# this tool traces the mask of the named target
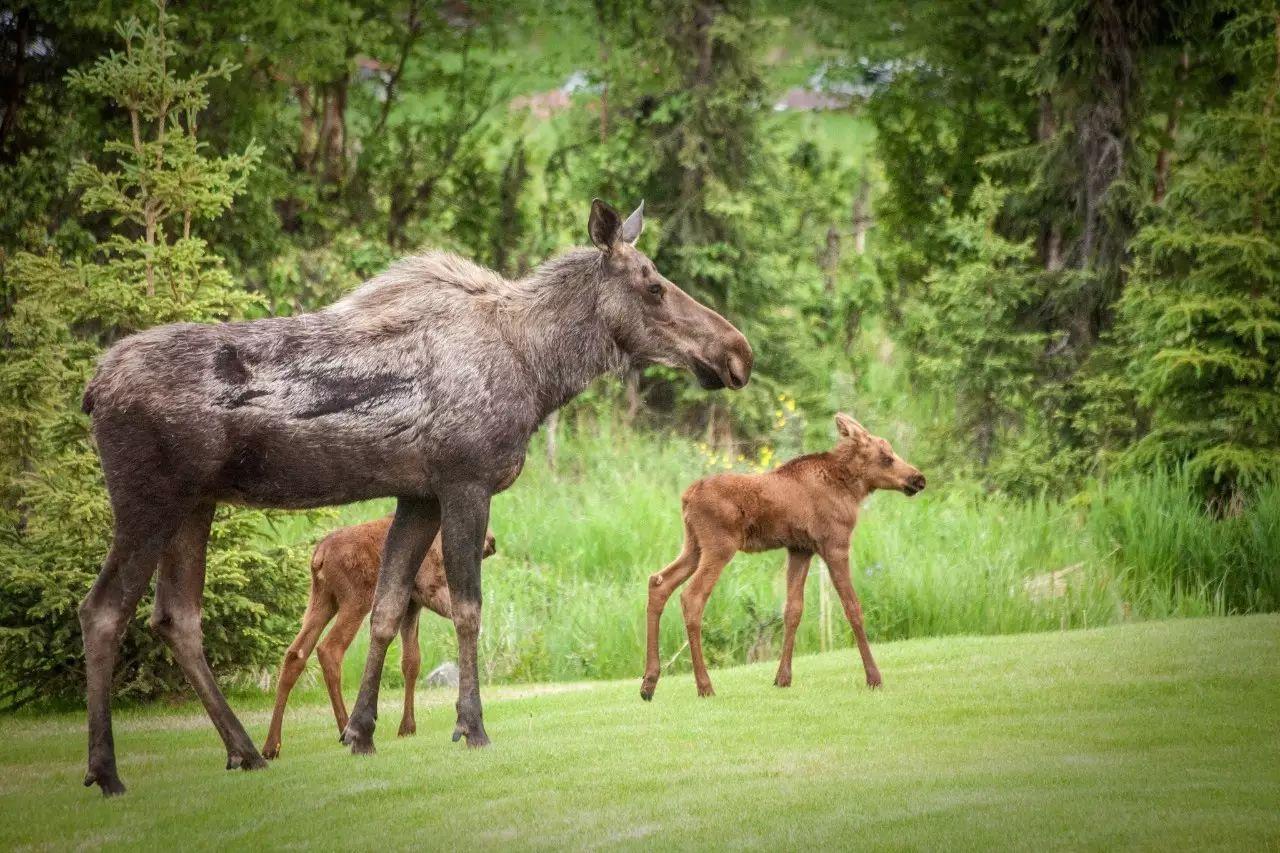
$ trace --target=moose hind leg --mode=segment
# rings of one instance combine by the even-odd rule
[[[489,516],[490,492],[479,484],[466,484],[450,490],[443,503],[442,542],[445,571],[450,591],[452,613],[458,644],[459,694],[456,706],[457,721],[452,738],[455,742],[465,736],[468,747],[488,746],[489,739],[485,730],[478,681],[478,636],[481,618],[481,564]]]
[[[176,524],[174,518],[152,506],[145,507],[122,501],[115,506],[116,520],[114,537],[110,552],[93,586],[78,610],[85,652],[88,719],[88,765],[84,786],[98,785],[105,797],[123,794],[126,790],[117,773],[110,707],[113,674],[119,647],[128,624],[154,573],[161,554]]]
[[[789,551],[787,567],[787,595],[784,613],[784,641],[775,682],[777,687],[789,687],[792,679],[792,660],[796,632],[802,616],[804,605],[804,588],[812,556],[811,552]]]
[[[202,635],[201,600],[204,588],[206,549],[214,508],[210,505],[195,510],[187,516],[161,559],[161,570],[156,592],[155,606],[150,622],[151,626],[165,641],[189,682],[201,700],[227,750],[227,769],[259,769],[268,766],[219,689],[204,653]]]
[[[704,661],[701,640],[701,625],[703,613],[708,599],[724,568],[735,554],[735,549],[729,546],[716,549],[704,547],[697,570],[681,595],[681,600],[695,678],[699,696],[704,697],[714,696],[714,691]]]
[[[305,669],[307,661],[326,625],[332,619],[336,609],[331,596],[315,589],[314,582],[300,631],[285,653],[278,679],[276,699],[268,734],[262,748],[263,757],[269,760],[278,758],[281,750],[283,717],[289,695],[297,680]]]
[[[401,737],[416,734],[415,710],[414,705],[416,685],[421,666],[421,651],[419,641],[419,623],[422,606],[412,601],[401,626],[402,650],[401,667],[405,690],[403,711],[400,726],[397,734]]]
[[[647,612],[646,665],[640,692],[641,698],[646,701],[652,700],[661,672],[660,649],[660,624],[661,616],[670,597],[678,587],[692,575],[698,564],[699,552],[691,531],[686,529],[685,544],[681,554],[663,570],[651,576],[649,582]]]
[[[440,508],[437,500],[424,498],[398,500],[395,517],[386,539],[381,568],[376,586],[370,624],[370,643],[357,700],[342,736],[342,742],[349,745],[353,754],[370,754],[374,753],[373,736],[376,723],[379,686],[387,649],[400,627],[409,605],[415,576],[440,525]]]

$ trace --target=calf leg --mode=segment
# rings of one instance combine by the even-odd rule
[[[467,483],[451,487],[443,497],[442,545],[445,571],[450,593],[451,607],[458,643],[459,695],[456,706],[457,720],[452,738],[455,742],[465,736],[468,747],[488,746],[489,740],[483,724],[483,714],[478,682],[478,637],[481,621],[481,567],[488,523],[491,493],[483,484]]]
[[[791,667],[795,636],[803,612],[805,584],[812,556],[809,552],[789,551],[787,567],[787,595],[784,613],[784,641],[775,683],[779,687],[787,687],[791,685],[792,673]]]
[[[854,633],[863,665],[868,686],[874,689],[882,685],[882,679],[873,657],[864,629],[862,609],[851,580],[847,549],[836,549],[824,555],[832,582],[841,600],[845,613]]]
[[[350,746],[353,754],[370,754],[374,751],[373,736],[376,723],[379,687],[387,649],[399,629],[409,605],[415,577],[440,524],[439,502],[428,498],[401,498],[398,502],[395,517],[387,536],[381,568],[376,586],[370,622],[370,645],[356,703],[342,735],[342,741]]]
[[[316,589],[314,579],[299,633],[286,652],[282,662],[278,681],[275,704],[268,734],[262,749],[263,757],[269,760],[277,758],[280,754],[283,717],[289,695],[298,678],[305,669],[307,660],[311,654],[324,628],[338,611],[331,596]]]
[[[177,513],[121,501],[115,506],[116,524],[112,547],[94,584],[78,610],[85,652],[88,723],[88,769],[83,783],[87,786],[97,784],[105,797],[126,792],[116,768],[110,705],[113,672],[119,647],[128,624],[155,571],[160,556],[178,523]]]
[[[188,515],[161,559],[161,572],[156,591],[155,607],[150,622],[151,626],[164,639],[191,686],[195,689],[227,750],[227,769],[259,769],[267,766],[247,733],[228,705],[207,662],[203,649],[201,619],[201,599],[204,587],[206,546],[213,514],[213,505],[200,508]]]
[[[651,700],[661,673],[660,651],[659,646],[661,616],[670,597],[678,587],[690,577],[697,567],[699,551],[691,531],[687,527],[685,543],[681,554],[663,570],[650,576],[647,611],[647,629],[646,666],[641,688],[641,697],[646,701]]]
[[[401,723],[398,732],[401,737],[416,734],[414,706],[416,684],[421,665],[421,653],[419,641],[419,626],[421,605],[412,602],[401,626],[402,650],[401,668],[405,684],[404,706]]]
[[[344,601],[339,607],[334,623],[317,648],[317,655],[340,735],[347,726],[348,716],[342,693],[342,667],[346,652],[358,632],[366,613],[363,607]]]
[[[722,571],[734,555],[736,549],[728,548],[711,549],[704,545],[697,569],[689,583],[681,594],[681,602],[689,643],[695,678],[699,696],[706,697],[714,696],[714,692],[704,661],[701,643],[701,621],[707,600]]]

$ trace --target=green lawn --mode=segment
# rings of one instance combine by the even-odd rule
[[[450,743],[452,693],[422,690],[417,738],[396,740],[396,691],[384,690],[378,755],[355,759],[339,747],[328,711],[315,691],[304,692],[287,720],[283,758],[264,773],[227,773],[220,744],[197,706],[118,713],[116,733],[127,797],[107,801],[83,787],[83,723],[79,714],[2,719],[6,745],[0,755],[0,847],[385,847],[788,846],[815,844],[883,848],[1276,848],[1280,843],[1280,615],[1156,622],[1065,633],[910,640],[877,646],[886,687],[875,694],[864,688],[851,651],[798,658],[791,690],[772,688],[772,663],[713,672],[718,697],[699,701],[687,673],[665,678],[652,705],[638,700],[638,681],[492,688],[485,695],[492,749],[472,752]],[[259,697],[244,714],[251,731],[261,739],[267,713]]]

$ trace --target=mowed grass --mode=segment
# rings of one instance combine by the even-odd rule
[[[487,689],[486,711],[493,747],[475,752],[450,743],[452,692],[423,690],[416,738],[397,740],[398,695],[384,689],[377,756],[357,759],[338,746],[329,710],[315,697],[288,715],[283,757],[264,773],[225,772],[221,746],[197,705],[119,713],[116,740],[128,796],[108,802],[83,787],[83,721],[79,714],[7,719],[0,763],[0,848],[288,848],[706,847],[1031,848],[1276,848],[1280,834],[1280,615],[1151,622],[1071,632],[907,640],[877,646],[886,687],[874,693],[864,687],[854,654],[846,650],[796,659],[794,688],[772,688],[772,662],[712,672],[719,695],[699,701],[687,673],[665,677],[652,704],[639,701],[636,680]],[[264,734],[267,712],[262,705],[244,715],[255,738]]]

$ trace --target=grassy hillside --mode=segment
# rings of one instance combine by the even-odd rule
[[[878,651],[887,686],[876,694],[862,688],[853,653],[844,651],[798,659],[790,691],[771,687],[772,663],[715,672],[718,697],[699,701],[687,674],[665,678],[653,703],[639,701],[636,681],[489,689],[486,721],[495,746],[473,753],[450,743],[452,693],[423,691],[416,739],[396,740],[395,691],[384,692],[378,756],[357,760],[338,747],[330,714],[318,697],[290,713],[282,759],[264,773],[226,773],[220,744],[197,706],[143,709],[119,714],[116,737],[129,796],[108,802],[79,786],[83,771],[83,720],[79,714],[5,720],[6,747],[0,757],[0,847],[396,848],[646,846],[855,846],[873,848],[1098,848],[1105,847],[1258,849],[1280,845],[1280,690],[1280,616],[1170,621],[1064,633],[918,640],[881,644]],[[259,739],[268,714],[260,703],[244,716]]]

